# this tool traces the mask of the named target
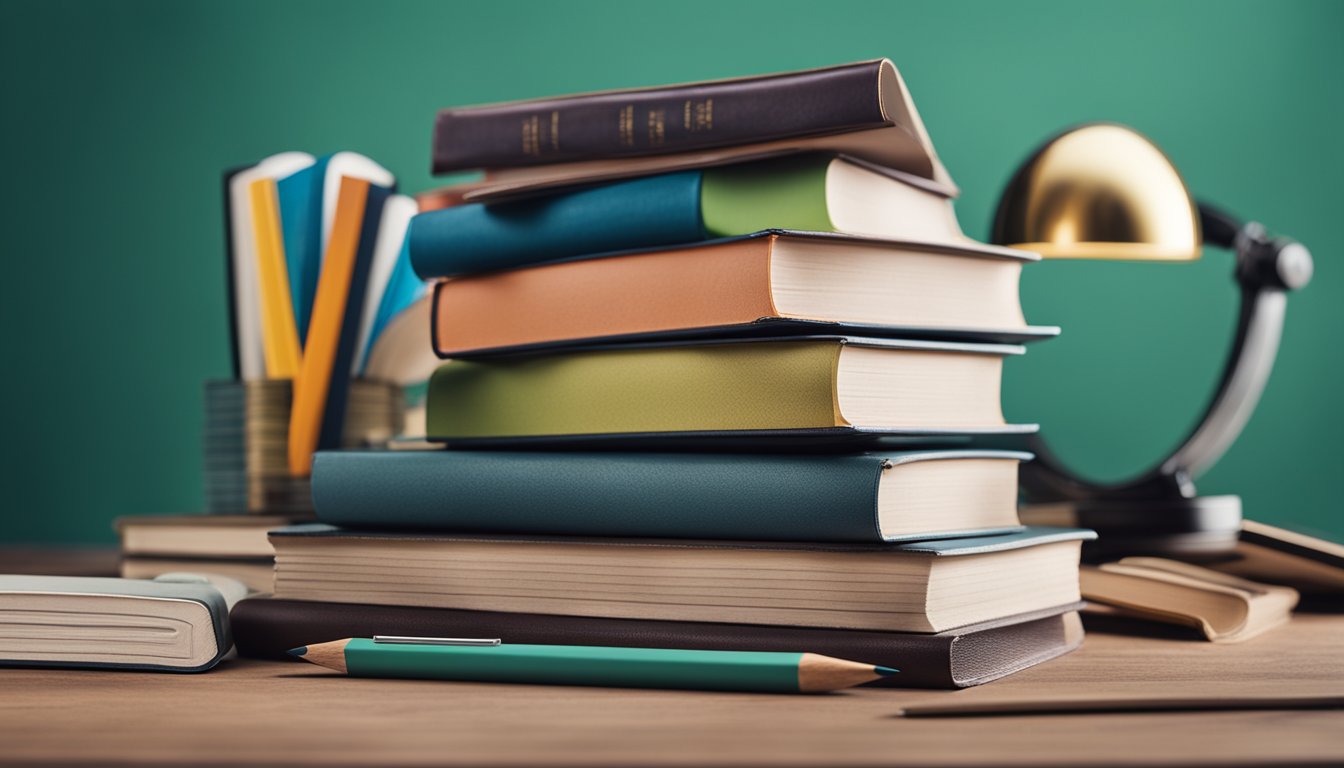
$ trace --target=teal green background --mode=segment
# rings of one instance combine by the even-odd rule
[[[904,74],[947,166],[964,190],[957,211],[968,233],[984,238],[999,191],[1019,161],[1042,139],[1075,122],[1112,119],[1138,127],[1166,150],[1196,193],[1302,240],[1316,253],[1316,280],[1290,303],[1284,344],[1263,401],[1239,442],[1198,485],[1205,493],[1240,493],[1250,517],[1316,527],[1344,539],[1338,482],[1344,472],[1341,346],[1344,300],[1339,254],[1344,243],[1344,88],[1344,2],[696,2],[663,3],[233,2],[5,2],[0,5],[1,148],[4,171],[3,229],[4,450],[0,542],[106,542],[115,516],[201,510],[202,381],[229,374],[220,171],[284,149],[361,151],[395,171],[405,191],[429,189],[429,139],[434,110],[445,106],[793,69],[888,55]],[[1010,417],[1041,422],[1054,446],[1087,472],[1116,478],[1153,462],[1188,429],[1214,385],[1233,324],[1235,297],[1228,254],[1213,252],[1188,265],[1049,263],[1028,269],[1023,292],[1031,321],[1065,326],[1064,337],[1035,346],[1008,370],[1006,402]]]

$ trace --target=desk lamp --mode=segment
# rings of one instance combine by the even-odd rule
[[[1199,424],[1166,458],[1129,481],[1099,483],[1074,473],[1037,436],[1031,440],[1038,459],[1023,466],[1021,479],[1025,500],[1040,510],[1054,510],[1053,519],[1095,529],[1101,535],[1090,557],[1103,559],[1128,554],[1152,554],[1196,559],[1218,557],[1234,548],[1241,524],[1241,502],[1238,496],[1198,496],[1192,480],[1212,466],[1235,440],[1257,404],[1275,358],[1283,326],[1287,292],[1307,285],[1314,268],[1309,250],[1293,240],[1269,238],[1260,223],[1243,223],[1210,205],[1194,202],[1173,164],[1151,141],[1132,129],[1115,124],[1090,124],[1069,130],[1046,142],[1021,166],[1004,191],[994,221],[992,242],[1031,250],[1046,257],[1180,262],[1199,258],[1202,244],[1235,251],[1234,278],[1240,289],[1240,311],[1236,333],[1220,383]]]

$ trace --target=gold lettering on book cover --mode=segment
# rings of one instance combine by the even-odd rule
[[[550,123],[550,144],[553,150],[559,151],[560,111],[552,111]]]
[[[687,100],[683,106],[683,123],[686,130],[691,133],[713,130],[713,98],[702,101]]]
[[[525,155],[532,156],[540,156],[540,122],[538,116],[534,115],[523,119],[521,127],[522,150]]]
[[[618,119],[619,138],[621,146],[626,147],[634,147],[634,130],[633,125],[634,109],[634,105],[626,105],[619,110]]]
[[[650,146],[660,146],[664,143],[665,137],[665,110],[661,109],[649,111],[647,119],[648,138]]]

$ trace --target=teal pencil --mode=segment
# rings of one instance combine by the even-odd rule
[[[407,637],[392,645],[358,637],[291,649],[290,654],[341,673],[365,677],[429,679],[464,681],[766,692],[825,692],[851,687],[896,673],[894,669],[806,653],[687,650],[516,644],[478,645],[438,644],[427,638],[422,645]]]

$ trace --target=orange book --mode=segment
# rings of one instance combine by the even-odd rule
[[[347,376],[349,371],[334,371],[340,343],[362,230],[370,183],[365,179],[342,177],[332,226],[315,296],[299,374],[295,381],[288,442],[288,461],[291,474],[302,477],[310,474],[313,454],[318,445],[333,375]]]
[[[959,336],[1015,342],[1055,334],[1059,329],[1026,326],[1017,291],[1021,265],[1036,258],[1033,254],[977,244],[941,245],[875,240],[828,234],[782,232],[674,249],[549,264],[453,279],[436,284],[432,327],[436,352],[444,358],[485,351],[648,335],[766,334],[847,332],[892,336]]]

